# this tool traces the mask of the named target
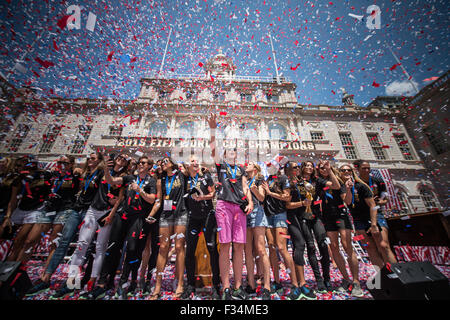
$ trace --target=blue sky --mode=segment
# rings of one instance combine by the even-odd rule
[[[272,33],[279,71],[297,85],[296,93],[300,104],[341,105],[340,87],[355,95],[356,103],[365,106],[374,98],[396,89],[397,94],[413,95],[405,76],[385,44],[390,44],[419,89],[430,83],[429,79],[443,74],[449,69],[449,29],[448,6],[446,1],[272,1],[265,0],[245,1],[201,0],[193,1],[91,1],[87,2],[65,1],[25,1],[5,0],[0,3],[0,70],[5,76],[41,32],[42,37],[28,54],[20,69],[9,75],[9,81],[17,87],[29,85],[41,88],[44,96],[134,99],[138,94],[140,77],[159,70],[170,26],[172,34],[164,69],[165,73],[203,73],[199,64],[218,52],[219,48],[235,62],[238,75],[264,76],[275,75],[268,33]],[[81,30],[60,29],[57,24],[70,5],[79,5],[81,9]],[[366,27],[367,7],[374,4],[381,8],[381,29],[371,30]],[[89,11],[98,17],[93,32],[86,29]],[[364,16],[361,22],[348,14]],[[39,61],[49,62],[45,68]]]

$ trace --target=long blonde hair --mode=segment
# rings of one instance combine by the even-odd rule
[[[264,180],[264,177],[261,172],[262,172],[262,170],[260,166],[259,164],[258,166],[258,164],[254,162],[250,162],[249,164],[252,164],[256,170],[257,172],[255,176],[256,181],[257,180],[262,180],[260,179]]]

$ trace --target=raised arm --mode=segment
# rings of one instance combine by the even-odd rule
[[[111,167],[114,165],[112,160],[109,159],[109,156],[104,156],[107,157],[106,164],[103,168],[104,172],[105,180],[108,184],[113,185],[118,185],[123,184],[123,178],[121,177],[112,177],[110,173],[110,165]]]
[[[217,126],[216,118],[217,116],[215,114],[211,113],[207,120],[208,123],[210,128],[210,141],[211,155],[214,161],[217,162],[216,159],[216,146],[215,133]]]

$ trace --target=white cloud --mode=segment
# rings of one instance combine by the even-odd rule
[[[412,96],[416,94],[416,91],[411,83],[412,81],[417,89],[418,85],[414,80],[408,81],[409,80],[399,81],[396,80],[387,85],[385,91],[387,96],[388,95],[401,95]]]

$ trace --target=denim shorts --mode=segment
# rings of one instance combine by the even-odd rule
[[[163,211],[161,214],[159,221],[159,227],[183,226],[187,226],[188,218],[188,214],[186,210],[182,211],[177,214],[167,211]]]
[[[247,215],[247,228],[262,227],[267,227],[269,226],[267,218],[264,211],[263,207],[259,205],[257,205],[251,213]]]
[[[380,226],[385,228],[388,229],[388,226],[386,218],[384,217],[384,213],[380,212],[378,212],[377,217],[377,222]]]
[[[44,224],[65,224],[68,218],[74,211],[73,209],[69,209],[65,210],[56,212],[54,211],[51,212],[41,211],[40,215],[38,218],[37,223]]]
[[[11,220],[12,224],[17,225],[28,224],[32,224],[36,223],[40,215],[40,213],[43,209],[44,207],[42,204],[42,206],[36,209],[27,211],[16,208],[13,212],[11,216]]]
[[[287,214],[286,212],[282,212],[275,215],[269,215],[267,216],[268,226],[270,228],[288,228],[287,219]]]

